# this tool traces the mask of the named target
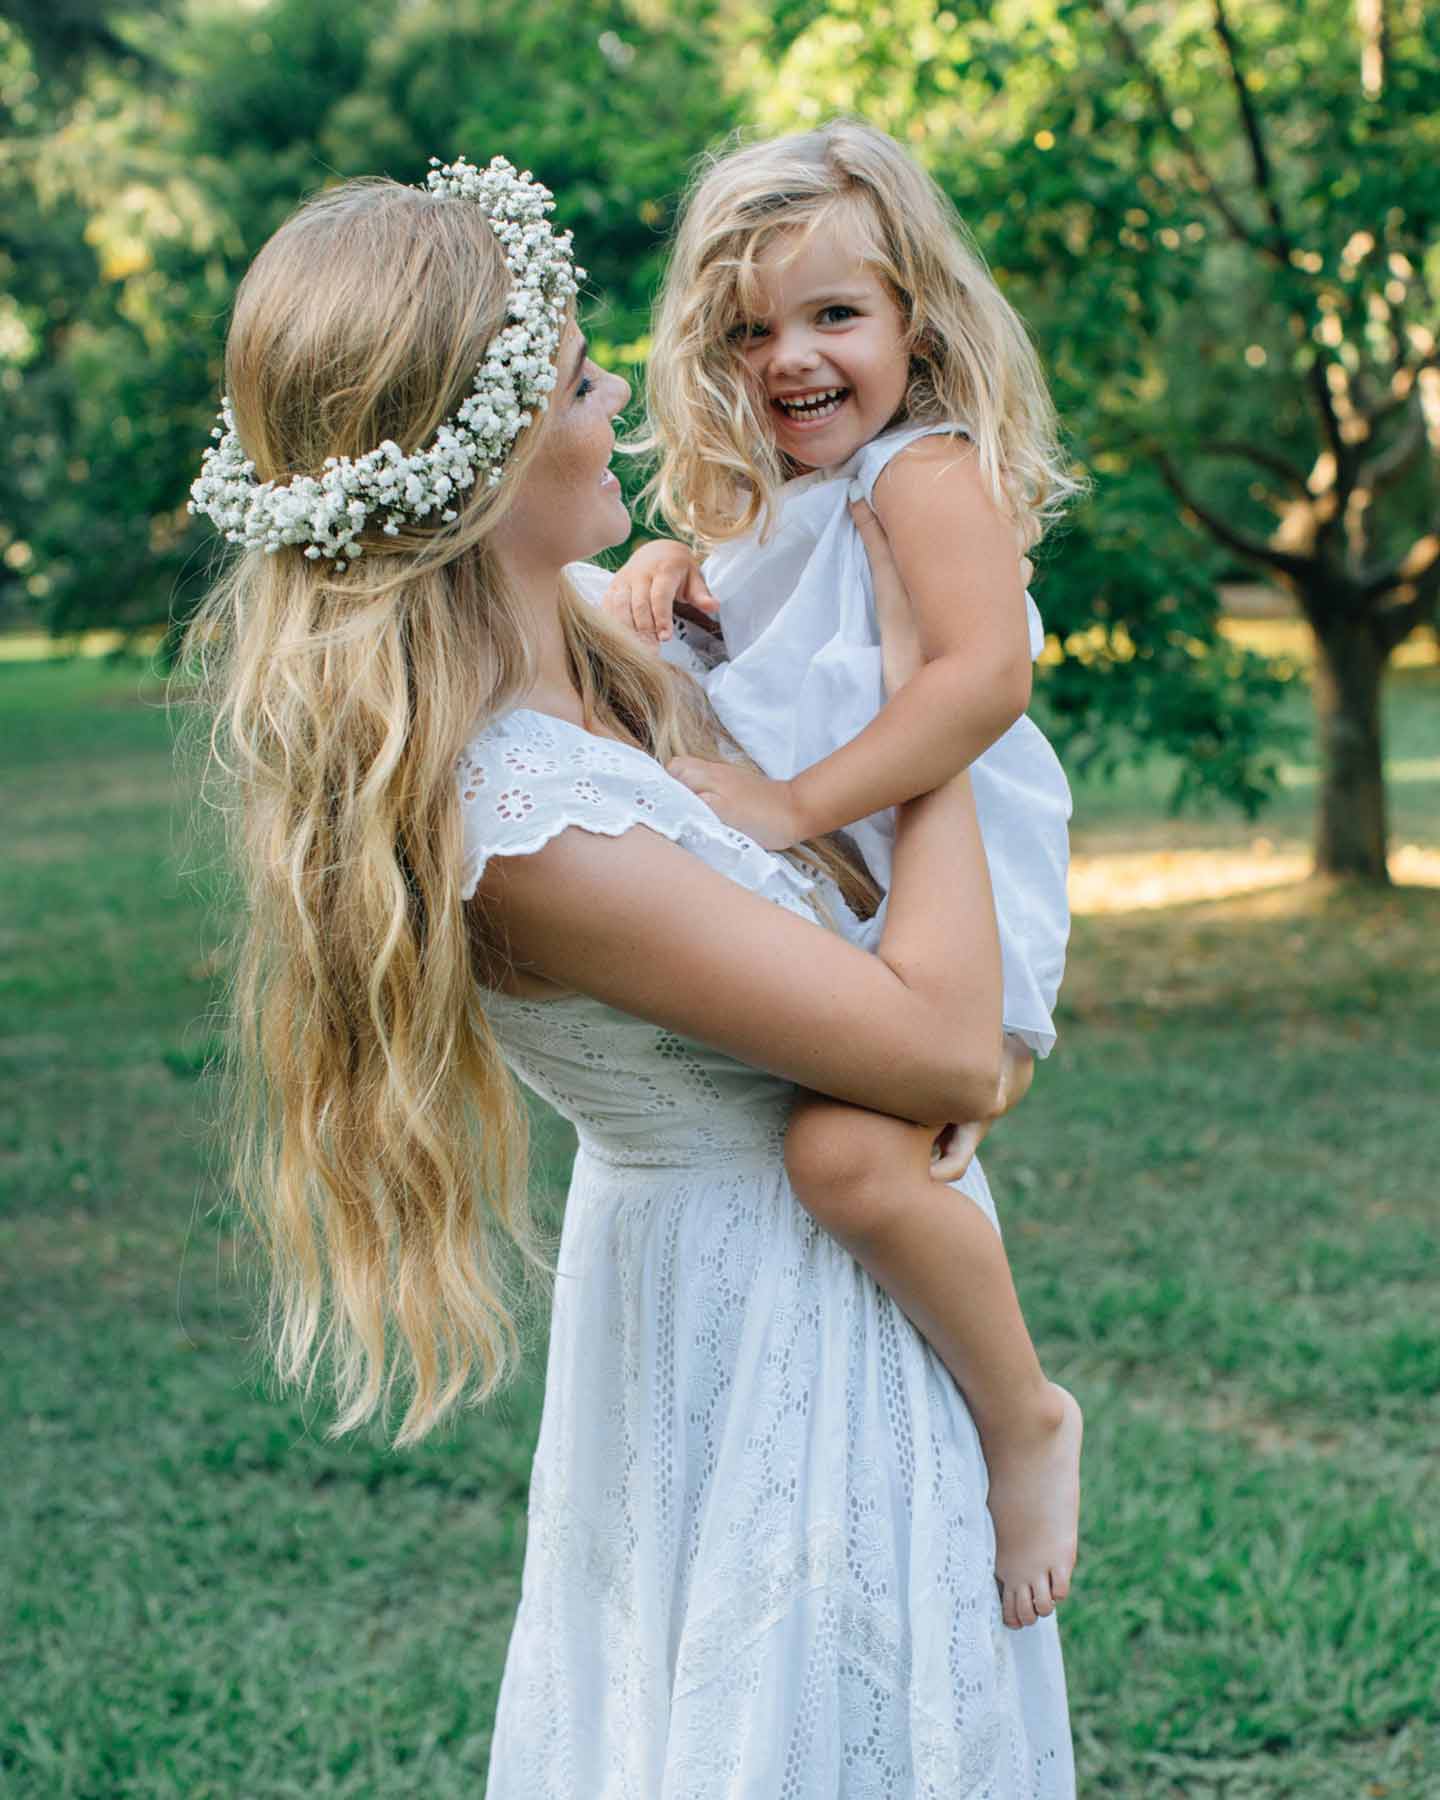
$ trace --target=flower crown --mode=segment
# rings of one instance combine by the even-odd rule
[[[192,489],[188,511],[209,516],[229,541],[272,553],[285,546],[303,546],[307,558],[329,558],[340,572],[364,552],[359,535],[378,520],[385,535],[396,536],[403,522],[425,519],[437,511],[445,524],[459,517],[453,501],[484,472],[493,487],[520,431],[545,407],[556,382],[555,359],[567,310],[586,272],[572,264],[572,233],[555,234],[546,216],[555,206],[550,190],[498,154],[483,172],[462,159],[442,166],[435,157],[426,184],[432,194],[477,202],[485,211],[514,282],[507,304],[507,322],[487,348],[470,394],[428,447],[407,455],[391,440],[356,459],[328,457],[322,475],[259,483],[237,435],[227,396]]]

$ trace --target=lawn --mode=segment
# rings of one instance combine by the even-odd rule
[[[1264,820],[1166,818],[1163,770],[1077,794],[1077,923],[1061,1045],[1023,1110],[986,1147],[1027,1309],[1048,1365],[1079,1392],[1089,1415],[1083,1578],[1064,1618],[1082,1792],[1143,1800],[1420,1799],[1440,1792],[1440,1239],[1436,1195],[1440,1139],[1440,666],[1401,670],[1388,697],[1396,836],[1411,884],[1379,898],[1322,892],[1298,880],[1315,773],[1300,756]],[[254,1294],[243,1243],[216,1206],[206,1129],[218,941],[196,882],[157,689],[133,666],[83,661],[0,664],[0,774],[6,842],[0,877],[0,1319],[7,1452],[0,1520],[6,1578],[0,1604],[0,1794],[58,1800],[275,1800],[287,1796],[477,1796],[522,1554],[524,1493],[539,1401],[543,1325],[506,1401],[414,1453],[324,1440],[324,1415],[270,1391],[253,1349]],[[557,1206],[568,1152],[564,1128],[541,1121],[543,1205]]]

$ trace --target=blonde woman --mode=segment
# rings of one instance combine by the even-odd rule
[[[434,170],[426,189],[353,182],[306,205],[261,251],[238,293],[227,350],[228,402],[194,499],[244,550],[201,616],[192,643],[213,662],[216,754],[237,795],[237,845],[249,898],[237,1010],[250,1107],[239,1178],[271,1245],[278,1367],[291,1380],[334,1379],[341,1431],[399,1404],[399,1441],[414,1442],[456,1404],[495,1391],[515,1346],[501,1275],[514,1250],[539,1257],[525,1210],[524,1118],[512,1070],[574,1121],[580,1141],[557,1262],[545,1407],[532,1484],[523,1594],[505,1670],[487,1788],[492,1800],[991,1795],[1056,1800],[1073,1792],[1063,1676],[1053,1618],[1019,1635],[1003,1629],[979,1440],[955,1382],[960,1208],[927,1171],[936,1122],[994,1112],[1001,1083],[999,955],[974,806],[963,776],[903,809],[884,933],[871,955],[840,892],[858,878],[822,844],[777,857],[721,821],[665,764],[719,749],[700,691],[578,598],[565,567],[625,538],[630,524],[609,464],[626,384],[591,363],[572,313],[576,279],[543,190],[501,162]],[[816,1220],[795,1203],[781,1149],[797,1085],[895,1116],[891,1182]]]
[[[1026,712],[1043,633],[1014,546],[1030,547],[1077,486],[1064,469],[1039,363],[1021,324],[938,187],[886,133],[843,119],[809,133],[749,145],[707,158],[685,206],[657,311],[648,393],[661,508],[710,554],[702,569],[681,542],[646,544],[608,587],[606,606],[652,642],[668,632],[676,598],[718,611],[724,649],[705,678],[708,699],[754,765],[681,758],[671,769],[732,824],[775,851],[844,827],[883,891],[890,882],[895,807],[969,768],[989,864],[1001,942],[1005,1031],[1031,1054],[1049,1054],[1067,941],[1068,785],[1051,747]],[[1015,1369],[1033,1364],[1000,1242],[980,1209],[969,1210],[969,1336],[958,1375],[982,1433],[1007,1623],[1027,1626],[1067,1594],[1078,1534],[1080,1417],[1060,1388],[1016,1388]],[[801,1200],[815,1211],[842,1200],[842,1191],[887,1181],[892,1127],[873,1115],[816,1101],[795,1116],[786,1160]],[[924,664],[911,680],[887,682],[869,565],[848,504],[855,495],[875,505],[912,601]],[[942,1146],[934,1174],[960,1175],[980,1133],[975,1125]]]

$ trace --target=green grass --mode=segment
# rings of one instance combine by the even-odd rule
[[[323,1415],[270,1392],[256,1356],[246,1254],[214,1207],[205,1130],[216,939],[191,879],[159,696],[133,669],[78,662],[0,666],[6,849],[0,868],[0,1308],[6,1454],[0,1493],[0,1796],[85,1797],[473,1796],[478,1793],[523,1546],[524,1495],[541,1385],[540,1337],[505,1403],[413,1453],[323,1439]],[[1061,1050],[986,1152],[1027,1308],[1048,1364],[1079,1391],[1089,1415],[1084,1563],[1064,1627],[1083,1794],[1256,1800],[1440,1793],[1440,1470],[1440,1246],[1435,1173],[1440,1166],[1440,890],[1411,888],[1377,899],[1297,887],[1078,920]],[[1079,847],[1087,852],[1302,836],[1312,788],[1302,763],[1273,816],[1258,825],[1162,817],[1163,773],[1080,797]],[[1440,679],[1415,669],[1390,694],[1398,837],[1440,845]],[[543,1189],[554,1195],[568,1152],[564,1130],[542,1121]]]

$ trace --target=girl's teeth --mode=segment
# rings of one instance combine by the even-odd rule
[[[777,398],[776,403],[786,415],[793,418],[811,421],[830,416],[838,409],[848,391],[842,388],[828,391],[796,401]]]

